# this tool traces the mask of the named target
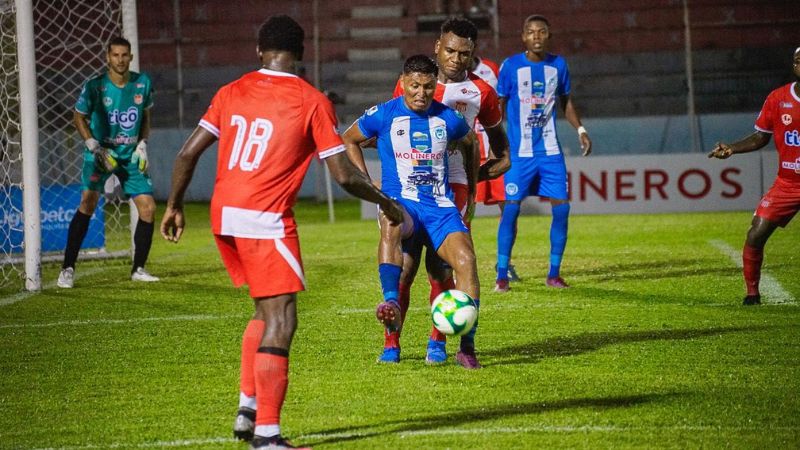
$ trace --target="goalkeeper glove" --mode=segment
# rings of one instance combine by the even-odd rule
[[[136,163],[140,172],[145,173],[148,167],[147,144],[146,140],[141,140],[137,145],[132,157],[132,162]]]
[[[94,138],[90,138],[85,141],[86,148],[94,155],[95,161],[95,165],[102,170],[106,172],[113,172],[117,167],[117,161],[109,152],[106,148],[102,147],[98,141]]]

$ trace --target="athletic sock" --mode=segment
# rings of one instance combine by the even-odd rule
[[[67,241],[62,268],[65,269],[70,267],[74,267],[83,241],[87,233],[91,216],[84,214],[78,210],[73,217],[69,224]]]
[[[410,285],[399,283],[399,296],[398,300],[401,312],[401,329],[392,331],[384,328],[384,335],[385,339],[384,346],[386,348],[400,348],[400,333],[402,329],[402,325],[404,322],[410,301]]]
[[[460,348],[462,352],[467,353],[475,353],[475,345],[474,341],[478,326],[478,319],[477,319],[471,330],[465,335],[461,337]],[[480,300],[476,298],[474,299],[478,312],[480,308]]]
[[[242,337],[241,354],[240,379],[240,393],[247,397],[255,398],[256,392],[254,366],[256,354],[262,340],[265,328],[265,322],[262,320],[257,320],[253,319],[248,322]],[[240,401],[240,406],[246,406],[252,409],[257,409],[246,405],[242,405]]]
[[[401,266],[399,266],[387,263],[379,264],[379,274],[383,295],[385,301],[397,301],[399,294],[399,281],[402,270]]]
[[[516,233],[517,220],[520,213],[520,207],[519,203],[511,202],[507,202],[503,209],[498,230],[497,271],[497,280],[508,280],[508,268]]]
[[[746,244],[744,244],[742,260],[743,262],[743,272],[748,296],[753,295],[759,295],[759,285],[761,273],[761,268],[763,260],[763,248],[752,247]]]
[[[431,288],[429,299],[430,305],[440,293],[450,289],[454,289],[455,286],[453,277],[448,277],[445,281],[440,282],[429,277]],[[433,325],[431,329],[430,339],[436,341],[446,341],[446,336],[442,333]]]
[[[140,267],[144,267],[148,257],[151,248],[154,229],[154,223],[149,223],[139,219],[134,234],[134,244],[135,246],[132,272]]]
[[[265,431],[259,432],[259,428],[266,426],[273,429],[280,424],[280,415],[288,384],[288,350],[274,347],[260,347],[255,355],[254,366],[254,375],[255,379],[257,408],[256,415],[256,434],[260,436],[267,436]]]
[[[567,241],[568,222],[570,207],[569,202],[552,206],[552,219],[550,231],[550,241],[551,245],[550,260],[550,266],[548,278],[554,278],[560,276],[560,268],[561,262],[565,249]]]

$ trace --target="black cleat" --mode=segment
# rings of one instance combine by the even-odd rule
[[[265,450],[269,449],[271,450],[294,449],[306,449],[310,450],[310,447],[296,447],[283,438],[279,435],[270,437],[255,436],[251,443],[251,450]]]
[[[248,442],[252,440],[254,436],[256,413],[254,410],[244,407],[240,407],[237,412],[237,414],[233,428],[233,434],[236,439]]]
[[[744,298],[743,303],[743,305],[750,306],[755,305],[759,305],[761,304],[760,295],[748,295]]]

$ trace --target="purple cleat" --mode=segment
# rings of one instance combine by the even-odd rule
[[[546,282],[546,286],[556,288],[568,288],[570,287],[565,281],[562,277],[558,276],[558,277],[547,278]]]
[[[479,369],[482,367],[478,361],[474,351],[468,352],[458,351],[456,355],[456,360],[460,365],[466,369]]]
[[[376,311],[376,317],[390,332],[398,330],[400,326],[401,313],[400,308],[396,301],[384,301],[377,306]]]
[[[503,293],[509,292],[510,290],[509,280],[497,280],[494,288],[494,292]]]

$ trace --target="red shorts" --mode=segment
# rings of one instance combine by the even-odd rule
[[[775,223],[784,228],[800,209],[800,186],[795,186],[790,183],[776,179],[775,183],[762,198],[755,212],[755,215]]]
[[[215,240],[224,264],[234,285],[238,287],[247,284],[252,298],[274,297],[278,295],[294,293],[305,290],[305,281],[298,238],[266,239],[256,239],[219,235],[215,235]]]
[[[496,179],[484,181],[477,183],[476,192],[476,202],[488,205],[496,204],[505,201],[505,186],[503,176],[501,176]]]
[[[460,214],[464,223],[469,230],[471,224],[466,216],[466,210],[468,199],[468,185],[465,184],[451,183],[450,186],[454,194],[454,203]]]

